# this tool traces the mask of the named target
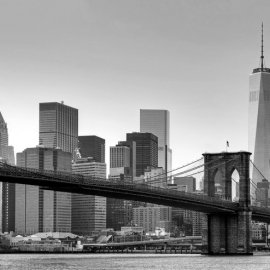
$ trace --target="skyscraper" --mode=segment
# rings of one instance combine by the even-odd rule
[[[106,228],[106,198],[104,197],[90,195],[76,194],[72,194],[72,232],[76,234],[83,235],[90,235],[94,232],[96,232]],[[98,178],[106,179],[106,163],[97,162],[91,158],[78,158],[72,165],[72,172],[75,173]]]
[[[144,171],[148,166],[153,167],[158,167],[158,140],[157,136],[156,136],[151,133],[142,133],[135,132],[131,133],[127,133],[126,136],[126,141],[132,141],[136,142],[136,176],[139,176],[144,175]]]
[[[110,177],[117,179],[120,181],[132,181],[136,173],[136,142],[132,141],[120,142],[119,141],[118,145],[110,147]],[[112,228],[116,230],[120,230],[122,226],[130,225],[133,215],[132,210],[133,206],[133,202],[129,200],[125,200],[112,198],[107,198],[107,227]]]
[[[4,159],[5,159],[8,164],[15,165],[14,150],[13,146],[9,146],[8,143],[8,131],[7,124],[4,119],[0,111],[0,157]]]
[[[171,171],[172,167],[172,151],[170,148],[170,112],[166,110],[156,110],[140,109],[140,133],[148,132],[153,134],[158,137],[158,167],[163,167],[166,173]]]
[[[0,182],[0,220],[1,218],[0,227],[0,231],[7,232],[14,231],[15,229],[15,183]],[[6,162],[11,165],[15,165],[14,151],[13,147],[8,145],[8,130],[7,125],[0,111],[0,157],[2,162]]]
[[[251,158],[259,171],[251,165],[252,172],[251,173],[252,180],[256,183],[260,182],[262,179],[260,172],[265,176],[263,177],[270,180],[270,69],[265,67],[263,51],[263,27],[262,29],[261,56],[260,60],[260,64],[259,68],[254,69],[252,73],[249,78],[249,103],[248,136],[249,151],[252,153]],[[252,196],[254,197],[255,190],[256,189],[252,188]]]
[[[72,153],[75,158],[75,154],[74,150],[77,148],[78,142],[78,109],[73,108],[69,106],[55,102],[48,103],[39,103],[39,144],[46,146],[44,147],[59,148],[63,150],[63,151]]]
[[[105,163],[105,139],[101,138],[97,136],[90,136],[86,135],[88,136],[79,136],[78,139],[78,147],[82,158],[86,158],[91,157],[97,162]]]
[[[15,222],[15,232],[22,234],[31,234],[39,232],[46,232],[50,231],[59,232],[71,232],[71,193],[46,190],[41,189],[39,186],[33,186],[20,184],[16,184]],[[65,152],[60,149],[40,147],[36,147],[34,148],[27,148],[22,152],[17,154],[17,166],[42,170],[50,170],[60,172],[71,172],[71,166],[72,154],[69,152]]]

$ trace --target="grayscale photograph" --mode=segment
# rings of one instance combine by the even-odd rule
[[[270,270],[270,1],[266,0],[0,0],[0,270],[129,270]]]

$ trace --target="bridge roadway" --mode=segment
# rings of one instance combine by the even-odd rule
[[[40,186],[44,189],[88,195],[92,195],[145,202],[174,207],[206,213],[236,213],[239,207],[238,203],[214,197],[210,197],[205,195],[201,195],[151,186],[144,184],[135,184],[131,182],[82,176],[82,175],[27,168],[23,168],[0,163],[0,181],[3,182]],[[256,207],[251,207],[252,217],[255,221],[270,222],[270,210],[266,208]]]

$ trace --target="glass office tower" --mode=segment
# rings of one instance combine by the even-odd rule
[[[172,169],[172,151],[170,148],[170,112],[166,110],[156,110],[140,109],[140,133],[148,132],[153,134],[158,137],[158,167],[162,167],[166,172],[170,172]]]
[[[88,135],[84,136],[79,136],[78,139],[78,147],[82,158],[86,158],[91,157],[97,162],[105,163],[105,139],[99,137],[94,135]]]
[[[76,156],[74,151],[78,146],[78,109],[73,108],[64,104],[64,103],[51,102],[49,103],[39,103],[39,144],[48,147],[55,148],[59,148],[66,152],[70,152],[73,154],[73,158]]]
[[[136,142],[136,176],[140,177],[138,176],[144,175],[144,171],[150,166],[151,167],[158,167],[158,140],[157,136],[156,136],[151,133],[142,133],[134,132],[132,133],[127,133],[126,136],[126,141],[132,141]]]
[[[252,74],[249,77],[249,107],[248,130],[248,137],[249,151],[252,153],[251,158],[258,170],[251,165],[251,175],[252,179],[255,184],[262,181],[262,175],[269,180],[270,178],[270,69],[265,67],[263,51],[263,34],[262,36],[261,59],[259,68],[254,69]],[[251,195],[255,198],[255,188],[251,187]],[[261,176],[260,171],[262,174]]]

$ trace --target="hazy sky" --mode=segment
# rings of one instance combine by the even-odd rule
[[[96,135],[106,139],[106,159],[108,163],[109,147],[124,139],[127,132],[139,131],[139,109],[168,109],[171,115],[171,146],[173,153],[173,167],[177,167],[190,161],[200,158],[202,153],[224,151],[226,141],[230,142],[229,151],[248,150],[248,75],[259,65],[261,25],[263,20],[265,32],[265,52],[266,66],[270,67],[270,1],[262,1],[174,0],[43,0],[0,0],[0,109],[8,125],[10,142],[17,152],[38,145],[38,110],[40,102],[65,102],[65,104],[79,109],[79,135]]]

